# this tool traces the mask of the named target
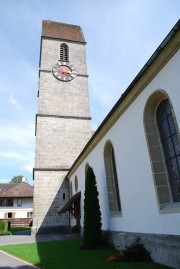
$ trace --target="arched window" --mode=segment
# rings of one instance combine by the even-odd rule
[[[60,61],[67,62],[69,61],[69,49],[67,44],[63,43],[60,45]]]
[[[177,131],[172,113],[172,111],[168,99],[164,99],[159,105],[157,109],[156,115],[158,128],[164,153],[165,160],[167,168],[169,180],[173,202],[179,202],[180,200],[180,145]]]
[[[89,163],[86,163],[85,168],[85,176],[86,174],[86,173],[89,167]]]
[[[146,105],[144,113],[144,124],[152,168],[154,178],[154,182],[159,206],[160,210],[166,208],[167,206],[176,202],[180,202],[180,146],[179,133],[177,124],[173,109],[167,95],[162,91],[157,91],[150,97]]]
[[[114,215],[120,212],[121,210],[120,198],[119,193],[118,181],[117,176],[115,159],[114,150],[112,145],[110,141],[108,141],[105,146],[104,153],[104,159],[106,176],[107,188],[108,195],[109,209],[111,215]]]

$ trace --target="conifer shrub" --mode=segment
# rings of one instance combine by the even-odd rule
[[[82,248],[89,249],[93,249],[101,246],[102,242],[102,236],[101,225],[102,227],[101,219],[101,215],[99,201],[99,197],[98,199],[99,194],[97,189],[97,185],[95,175],[93,169],[89,166],[86,172],[85,185],[85,191],[84,196],[85,194],[84,203],[84,224],[83,239],[83,243]]]

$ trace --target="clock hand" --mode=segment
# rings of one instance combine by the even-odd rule
[[[63,70],[62,73],[63,74],[69,76],[71,76],[72,72],[70,71]]]

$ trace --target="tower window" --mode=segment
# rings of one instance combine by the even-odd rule
[[[69,61],[69,49],[67,44],[64,43],[60,45],[60,61],[67,62]]]

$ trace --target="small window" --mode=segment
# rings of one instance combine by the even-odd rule
[[[23,199],[19,198],[17,200],[17,206],[22,206],[22,200]]]
[[[73,196],[72,183],[71,181],[70,184],[70,198]]]
[[[12,212],[8,212],[8,218],[12,218]]]
[[[27,218],[32,218],[33,216],[33,212],[27,212]]]
[[[0,199],[0,207],[13,207],[13,199]]]
[[[65,200],[65,193],[63,193],[63,200]]]
[[[69,49],[67,44],[64,43],[60,45],[60,61],[67,62],[69,61]]]
[[[78,179],[76,175],[75,177],[75,190],[77,193],[78,189]]]

